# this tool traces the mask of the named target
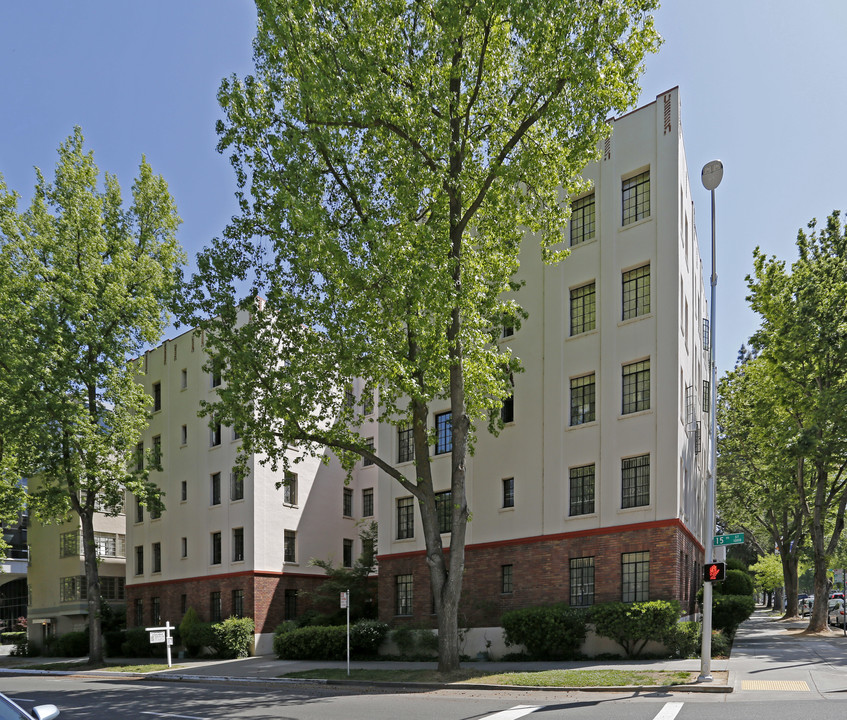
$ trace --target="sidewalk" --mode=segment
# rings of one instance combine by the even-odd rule
[[[715,681],[684,688],[696,692],[718,692],[771,693],[775,691],[824,694],[847,691],[847,640],[840,629],[829,636],[809,636],[801,634],[808,624],[807,620],[782,622],[765,610],[758,610],[738,630],[730,659],[712,659],[711,666]],[[151,680],[261,683],[322,682],[279,679],[285,673],[324,668],[346,668],[346,661],[304,661],[280,660],[271,655],[227,661],[175,661],[173,669],[144,675],[128,674]],[[461,667],[492,672],[528,672],[551,669],[619,668],[624,669],[700,671],[700,659],[672,660],[525,662],[466,662]],[[435,669],[436,662],[351,661],[350,668],[399,669]],[[61,659],[33,658],[4,658],[7,669],[11,660],[17,665],[42,663]],[[67,673],[115,677],[116,673],[98,670]],[[150,658],[121,661],[128,665],[151,663]],[[583,691],[612,691],[616,688],[579,688]],[[368,685],[403,686],[395,683],[367,683]],[[487,687],[477,684],[464,683],[458,687]],[[723,681],[722,672],[728,672],[728,682]],[[0,672],[22,672],[8,670],[0,667]],[[442,683],[425,687],[446,687]]]

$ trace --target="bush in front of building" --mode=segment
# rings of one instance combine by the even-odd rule
[[[713,596],[712,617],[713,628],[721,630],[732,639],[739,625],[751,616],[755,609],[755,597],[751,594],[732,595],[715,593]]]
[[[24,657],[29,654],[29,646],[27,634],[27,631],[8,632],[3,634],[3,644],[11,644],[15,646],[11,651],[11,655]]]
[[[211,623],[202,622],[193,607],[188,607],[184,616],[179,626],[179,634],[182,642],[186,649],[187,654],[191,657],[196,657],[202,652],[205,647],[210,647],[213,643],[213,635]]]
[[[281,659],[320,660],[343,660],[346,656],[346,643],[347,631],[345,626],[309,626],[287,630],[275,635],[273,643],[275,653]]]
[[[378,654],[379,648],[385,639],[389,631],[389,627],[386,623],[375,620],[359,620],[351,626],[351,649],[356,655],[373,656]]]
[[[226,659],[249,657],[253,642],[255,626],[253,619],[249,617],[240,618],[236,617],[230,617],[225,620],[211,626],[212,637],[211,646],[218,657]]]
[[[591,618],[597,634],[612,639],[622,647],[628,658],[634,658],[640,655],[650,640],[661,641],[672,633],[680,615],[680,607],[677,601],[654,600],[634,603],[612,602],[595,605],[591,611]]]
[[[748,572],[738,569],[727,569],[725,579],[721,582],[716,584],[715,590],[722,595],[754,595],[754,583],[752,578]]]
[[[585,610],[571,607],[563,602],[552,605],[519,609],[506,612],[501,619],[501,625],[504,630],[504,640],[507,646],[523,645],[532,659],[544,660],[549,659],[571,659],[575,657],[586,635],[586,623],[587,615]]]
[[[51,646],[51,655],[59,657],[80,657],[88,655],[89,647],[89,641],[88,630],[83,631],[71,631],[57,637],[55,642]]]
[[[699,655],[702,643],[702,624],[697,621],[683,621],[675,624],[663,639],[665,645],[671,657],[682,658],[687,658]]]

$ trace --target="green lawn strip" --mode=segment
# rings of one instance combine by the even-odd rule
[[[557,687],[672,685],[695,682],[697,673],[685,671],[638,671],[609,669],[563,670],[553,670],[534,672],[517,672],[490,674],[476,670],[463,670],[446,678],[434,670],[402,670],[352,669],[349,677],[345,669],[337,668],[322,669],[288,673],[280,676],[286,678],[402,682],[473,682],[489,684],[516,686]]]
[[[144,673],[168,670],[177,667],[176,665],[168,668],[167,664],[123,665],[114,665],[102,663],[98,664],[90,664],[86,662],[54,662],[52,663],[18,665],[13,667],[17,669],[72,671],[77,670],[83,671],[88,670],[104,670],[112,672],[127,672]]]

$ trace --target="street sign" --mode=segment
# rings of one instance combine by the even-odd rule
[[[348,608],[348,592],[340,592],[340,608],[343,609]]]
[[[742,544],[744,541],[744,533],[736,533],[732,534],[728,534],[715,536],[713,539],[713,546],[720,546]]]
[[[164,643],[166,640],[166,634],[164,631],[160,632],[155,631],[150,633],[150,643]]]

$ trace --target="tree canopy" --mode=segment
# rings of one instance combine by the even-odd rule
[[[496,342],[503,325],[518,326],[525,315],[514,298],[519,249],[526,236],[537,238],[548,261],[564,257],[561,233],[569,214],[567,197],[586,187],[579,173],[598,153],[598,142],[611,131],[605,119],[634,105],[644,56],[659,46],[651,15],[657,0],[590,1],[428,0],[422,2],[347,0],[320,2],[259,0],[254,75],[224,81],[218,95],[227,118],[219,124],[220,151],[229,153],[240,185],[240,213],[217,241],[199,256],[189,321],[207,330],[207,350],[224,368],[226,389],[207,411],[242,429],[244,452],[258,450],[283,463],[287,446],[322,455],[329,446],[347,468],[366,456],[415,497],[420,508],[439,629],[439,668],[448,671],[458,666],[457,614],[463,571],[466,521],[465,465],[478,423],[495,418],[520,362]],[[412,428],[415,468],[396,469],[396,458],[369,446],[360,430],[364,420],[344,398],[353,377],[378,391],[378,421]],[[450,557],[443,554],[429,457],[435,434],[428,411],[435,401],[451,406]],[[251,312],[249,323],[238,323],[238,310]]]

